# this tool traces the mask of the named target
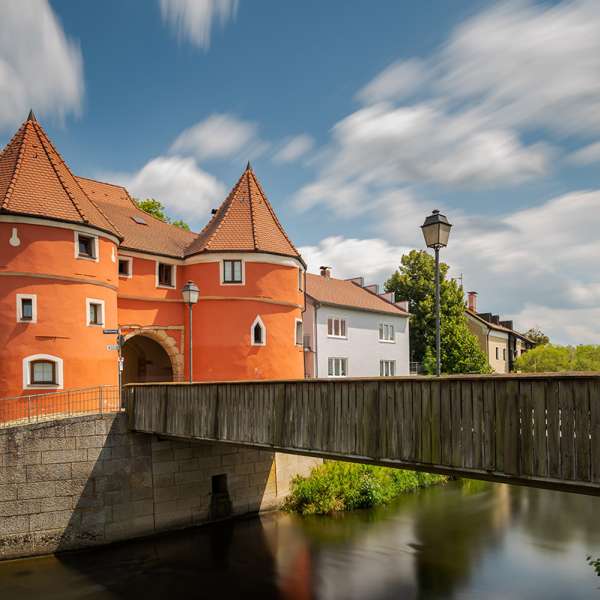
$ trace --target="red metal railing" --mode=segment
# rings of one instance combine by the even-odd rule
[[[121,404],[119,387],[114,385],[106,385],[87,388],[80,388],[40,394],[25,395],[14,397],[0,398],[0,429],[24,423],[32,423],[70,417],[85,414],[111,413],[121,411]]]

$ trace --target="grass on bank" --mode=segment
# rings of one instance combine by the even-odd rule
[[[368,508],[388,503],[401,494],[444,482],[448,479],[439,475],[382,467],[334,461],[329,461],[314,468],[308,477],[296,476],[291,483],[291,490],[282,509],[306,515],[315,514],[330,514],[334,512]]]

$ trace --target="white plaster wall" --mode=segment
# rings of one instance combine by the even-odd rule
[[[383,314],[321,305],[316,311],[317,351],[318,377],[324,378],[328,376],[328,357],[344,357],[348,359],[348,377],[371,377],[380,375],[380,360],[396,360],[396,375],[409,375],[409,326],[407,317]],[[347,339],[331,338],[327,336],[327,322],[329,317],[346,318]],[[392,323],[395,329],[395,343],[379,342],[379,322]]]

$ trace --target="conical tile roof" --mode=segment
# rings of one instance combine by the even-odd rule
[[[121,237],[119,231],[97,205],[86,194],[52,143],[32,112],[0,155],[0,214],[25,215],[87,225]]]
[[[187,249],[186,256],[203,252],[221,252],[225,251],[260,252],[289,256],[302,260],[299,253],[288,237],[259,183],[249,163],[246,169],[225,200],[196,239]]]

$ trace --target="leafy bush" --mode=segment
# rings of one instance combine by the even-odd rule
[[[590,556],[587,557],[588,564],[590,564],[595,571],[598,576],[600,576],[600,559],[598,558],[593,558]]]
[[[600,371],[600,346],[590,345],[568,346],[562,346],[547,344],[535,348],[520,356],[515,363],[515,370],[525,372],[595,371]]]
[[[298,476],[291,481],[291,493],[286,499],[283,509],[305,515],[312,514],[330,514],[337,511],[347,511],[375,506],[388,503],[400,494],[446,481],[445,477],[436,475],[390,468],[332,461],[314,468],[308,477]]]

